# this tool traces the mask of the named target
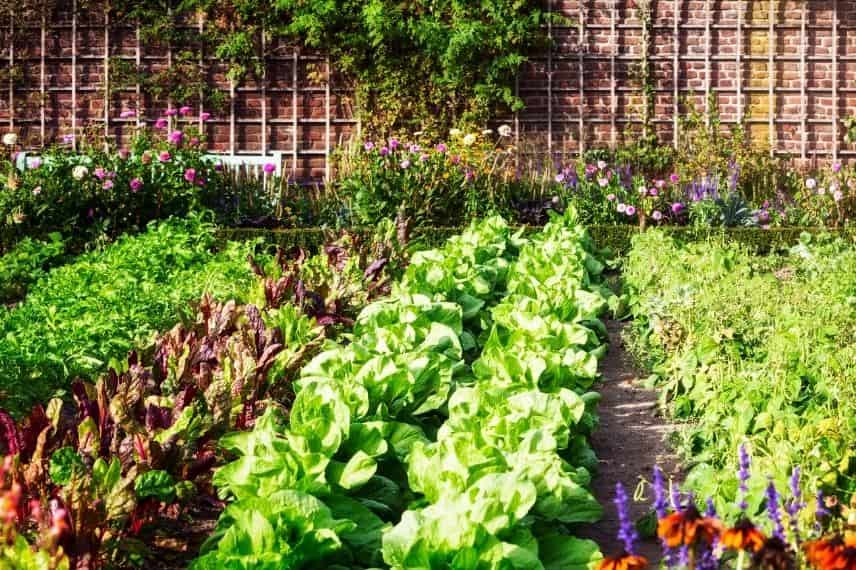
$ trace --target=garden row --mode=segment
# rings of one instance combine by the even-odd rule
[[[258,176],[229,169],[205,151],[205,139],[195,129],[196,117],[184,117],[179,123],[165,116],[150,130],[142,126],[128,148],[106,150],[103,144],[86,140],[46,150],[22,172],[15,167],[16,144],[9,145],[0,162],[0,251],[7,251],[24,237],[44,238],[54,231],[75,239],[68,245],[75,251],[98,239],[113,239],[127,231],[141,231],[149,221],[204,209],[215,211],[217,222],[225,226],[281,228],[373,226],[381,220],[400,216],[415,226],[463,226],[471,219],[499,213],[517,224],[544,225],[548,210],[575,207],[586,225],[726,227],[845,227],[852,224],[856,210],[856,170],[839,163],[810,175],[795,172],[738,137],[719,140],[710,133],[704,134],[720,146],[688,149],[683,155],[658,159],[642,148],[593,153],[568,163],[523,159],[537,153],[516,146],[506,130],[466,133],[454,130],[440,139],[423,134],[353,143],[337,153],[334,178],[323,185],[303,186],[275,175],[278,165],[268,164]]]
[[[217,472],[213,481],[230,503],[193,568],[374,568],[584,568],[600,557],[596,544],[568,536],[573,524],[597,520],[602,509],[586,489],[596,460],[584,437],[595,427],[597,394],[587,391],[597,375],[597,358],[604,352],[602,324],[596,318],[607,306],[598,283],[602,268],[584,231],[570,217],[555,220],[530,240],[523,240],[496,217],[477,224],[439,250],[417,253],[391,297],[368,305],[358,316],[349,343],[331,345],[302,369],[291,411],[271,406],[252,431],[228,437],[224,443],[239,458]]]
[[[717,511],[725,518],[734,519],[744,512],[753,517],[770,504],[770,480],[780,489],[801,486],[846,500],[856,492],[856,421],[856,247],[839,239],[806,236],[785,255],[755,256],[739,245],[717,242],[682,244],[657,230],[637,237],[624,269],[634,321],[633,345],[640,359],[653,369],[652,379],[661,390],[663,402],[675,417],[689,422],[680,431],[679,447],[690,463],[685,485],[700,497],[713,497]],[[796,508],[789,523],[810,530],[815,524],[813,517],[796,520],[801,508]],[[745,472],[750,453],[755,467],[753,476],[742,484],[737,475]]]

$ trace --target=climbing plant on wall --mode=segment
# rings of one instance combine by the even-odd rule
[[[548,43],[542,28],[548,16],[538,0],[409,0],[189,0],[76,0],[25,0],[12,6],[9,0],[0,0],[0,13],[45,15],[47,27],[58,18],[65,18],[73,6],[98,22],[106,14],[111,26],[132,26],[140,30],[141,41],[147,46],[171,49],[172,68],[139,70],[134,63],[118,58],[111,60],[111,91],[137,84],[158,103],[202,97],[206,103],[217,103],[218,90],[211,88],[199,59],[225,64],[227,77],[238,83],[263,72],[262,37],[268,45],[288,43],[327,54],[337,75],[343,77],[352,91],[357,112],[362,112],[363,126],[373,130],[441,130],[458,123],[483,123],[497,111],[517,111],[523,103],[513,90],[515,76],[533,50]]]

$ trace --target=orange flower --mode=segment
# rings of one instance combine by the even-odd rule
[[[748,550],[752,552],[758,551],[763,545],[766,539],[763,533],[747,518],[742,518],[734,527],[723,532],[721,539],[721,543],[725,548],[733,550]]]
[[[685,510],[673,513],[659,520],[657,530],[658,536],[663,539],[668,547],[673,548],[683,545],[691,545],[700,539],[710,544],[722,532],[722,525],[720,521],[710,517],[703,517],[694,505],[690,505]]]
[[[598,570],[644,570],[648,565],[648,560],[644,557],[637,555],[625,554],[618,557],[608,557],[603,559],[598,566]]]
[[[807,542],[804,546],[807,560],[811,566],[820,570],[856,570],[856,536],[850,536],[845,539],[839,536],[827,538]]]

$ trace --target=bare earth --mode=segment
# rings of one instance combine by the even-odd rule
[[[641,478],[651,482],[653,465],[658,464],[668,477],[680,479],[680,468],[677,457],[669,450],[666,439],[675,427],[657,413],[657,392],[643,388],[630,356],[626,351],[621,335],[624,323],[616,321],[607,321],[610,339],[609,352],[601,362],[602,381],[598,388],[603,396],[599,406],[600,426],[592,438],[592,445],[599,459],[600,469],[593,482],[593,492],[605,509],[605,516],[600,522],[578,531],[579,535],[595,540],[607,556],[619,554],[623,547],[616,537],[618,530],[618,519],[613,501],[616,482],[621,482],[632,499]],[[655,539],[648,539],[639,544],[637,551],[655,564],[660,558],[660,547]],[[644,502],[631,504],[631,518],[635,521],[649,512],[652,498],[650,486],[645,487]]]

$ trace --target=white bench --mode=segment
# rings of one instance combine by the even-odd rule
[[[267,178],[264,168],[265,164],[272,164],[276,168],[272,174],[278,177],[282,175],[283,155],[283,151],[274,151],[268,155],[206,154],[204,159],[221,163],[226,167],[232,169],[244,169],[249,173]]]
[[[275,168],[273,175],[278,177],[282,175],[283,161],[283,151],[275,151],[268,155],[245,155],[223,154],[205,154],[203,159],[216,163],[220,163],[228,168],[238,170],[243,169],[247,172],[267,179],[268,174],[263,171],[266,164],[272,164]],[[17,169],[22,171],[35,165],[42,159],[37,155],[30,155],[25,152],[18,152],[15,163]]]

